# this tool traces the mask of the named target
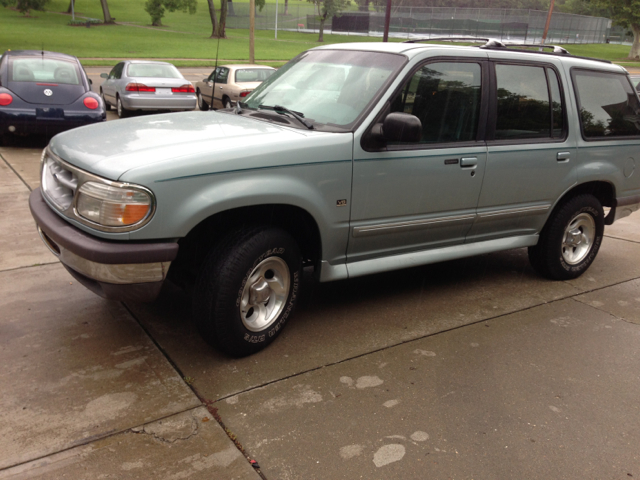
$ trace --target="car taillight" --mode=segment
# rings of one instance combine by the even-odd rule
[[[154,92],[156,91],[155,87],[150,87],[140,83],[129,83],[125,88],[126,91],[141,92]]]
[[[99,103],[95,98],[91,97],[86,97],[83,101],[84,105],[88,108],[93,110],[98,108],[99,104]]]
[[[242,99],[243,98],[250,94],[252,92],[250,91],[244,91],[239,94],[239,95]]]
[[[4,93],[0,93],[0,106],[6,106],[12,103],[13,99],[13,97],[9,94]]]
[[[186,84],[179,87],[174,87],[170,89],[174,93],[195,93],[195,90],[192,84]]]

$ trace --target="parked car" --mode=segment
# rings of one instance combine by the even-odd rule
[[[66,132],[53,138],[43,153],[41,187],[31,193],[30,207],[44,241],[76,279],[105,298],[147,300],[155,298],[167,278],[193,295],[194,320],[206,340],[226,353],[239,356],[257,352],[275,339],[288,321],[299,298],[303,265],[312,269],[321,283],[526,246],[533,269],[546,278],[562,280],[577,278],[591,266],[602,243],[605,226],[632,213],[640,207],[640,174],[635,174],[640,148],[640,101],[623,67],[573,56],[559,47],[544,53],[489,40],[480,47],[410,43],[356,43],[318,47],[301,54],[268,78],[234,109],[209,113],[193,112],[135,119]]]
[[[194,87],[189,81],[185,79],[176,67],[170,63],[162,62],[135,60],[119,62],[108,74],[104,73],[100,76],[106,79],[99,90],[108,111],[114,106],[119,117],[124,118],[132,111],[138,110],[153,111],[159,110],[182,111],[195,109],[197,101]]]
[[[231,108],[237,101],[245,99],[259,84],[271,76],[277,70],[267,66],[247,64],[243,65],[225,65],[215,68],[209,76],[196,84],[196,90],[198,98],[198,105],[200,109],[205,111],[211,108]]]
[[[77,58],[60,53],[44,51],[16,50],[4,52],[0,60],[0,136],[5,137],[12,134],[20,135],[33,133],[51,136],[62,131],[76,127],[106,120],[106,115],[103,103],[99,96],[91,91],[90,82]]]

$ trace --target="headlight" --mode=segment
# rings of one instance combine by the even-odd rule
[[[92,182],[86,182],[79,187],[76,206],[77,213],[84,218],[99,225],[110,227],[125,227],[139,223],[150,215],[152,208],[152,199],[150,194],[140,189],[129,187],[119,187]]]

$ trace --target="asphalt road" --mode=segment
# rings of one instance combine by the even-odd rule
[[[300,308],[282,335],[265,351],[244,359],[230,359],[214,351],[199,338],[191,321],[190,302],[183,292],[168,285],[157,302],[148,305],[111,302],[100,299],[76,283],[40,241],[26,203],[31,190],[39,186],[39,160],[42,144],[31,138],[0,151],[0,478],[125,478],[270,479],[550,479],[627,479],[640,477],[640,349],[640,213],[609,226],[599,254],[591,268],[576,281],[550,282],[534,274],[522,249],[327,284],[303,282]],[[185,69],[190,81],[209,73],[203,69]],[[95,83],[101,70],[88,69]]]

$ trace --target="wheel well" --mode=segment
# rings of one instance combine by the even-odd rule
[[[603,207],[607,207],[611,209],[610,214],[605,217],[605,224],[610,225],[612,222],[613,216],[615,213],[615,188],[609,183],[601,181],[595,181],[578,185],[565,194],[561,200],[557,203],[556,208],[570,199],[578,195],[585,194],[590,194],[596,197]]]
[[[321,257],[321,243],[319,230],[316,222],[308,212],[298,207],[289,205],[272,204],[238,208],[216,214],[206,219],[196,226],[183,238],[179,240],[179,254],[172,264],[169,273],[171,280],[181,286],[189,288],[193,285],[200,268],[206,257],[219,241],[233,231],[252,226],[277,226],[288,232],[296,241],[303,257],[303,265],[316,265]]]

